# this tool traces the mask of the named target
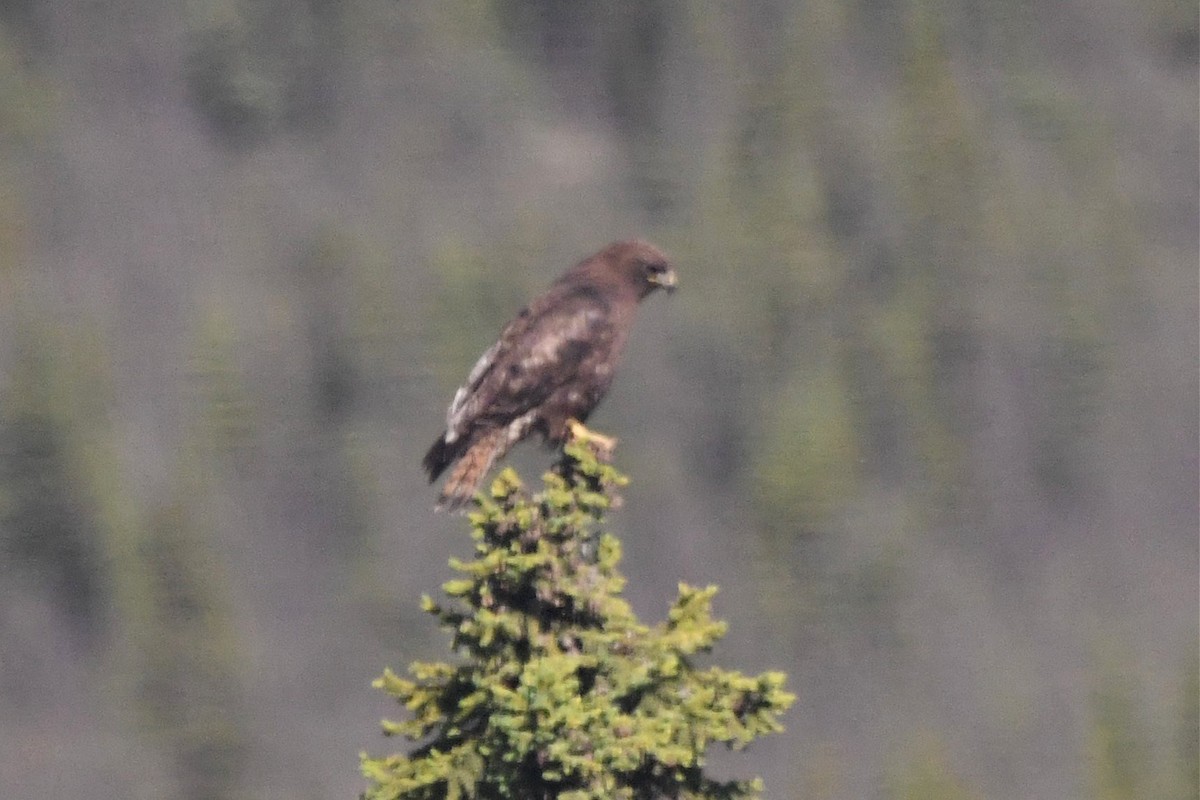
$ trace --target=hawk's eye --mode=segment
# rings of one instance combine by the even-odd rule
[[[645,279],[651,288],[656,287],[660,287],[668,291],[672,291],[675,286],[675,276],[668,264],[663,261],[644,262],[644,271]]]

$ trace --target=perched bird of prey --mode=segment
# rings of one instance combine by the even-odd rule
[[[447,468],[453,466],[441,492],[437,509],[459,509],[471,500],[489,469],[517,443],[535,431],[550,445],[560,445],[579,428],[607,392],[632,326],[639,301],[658,289],[673,290],[677,278],[664,253],[644,241],[624,241],[611,244],[567,271],[504,327],[497,342],[482,355],[454,396],[446,414],[446,430],[434,443],[422,461],[432,483]]]

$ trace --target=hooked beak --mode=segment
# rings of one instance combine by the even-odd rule
[[[676,273],[672,269],[667,269],[666,271],[652,275],[650,278],[651,282],[670,293],[675,290],[677,283]]]

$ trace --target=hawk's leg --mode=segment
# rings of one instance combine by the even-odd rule
[[[587,428],[584,424],[573,418],[566,421],[571,441],[575,441],[589,447],[595,452],[597,456],[605,460],[610,459],[617,443],[617,438],[600,434]]]

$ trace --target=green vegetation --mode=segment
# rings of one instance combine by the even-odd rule
[[[422,743],[412,753],[362,759],[364,772],[373,784],[364,796],[372,800],[431,800],[435,798],[558,798],[562,800],[618,800],[622,798],[733,798],[758,796],[760,781],[716,780],[705,771],[705,753],[712,744],[742,748],[761,735],[782,730],[777,718],[795,699],[782,689],[784,675],[774,671],[751,677],[698,663],[725,632],[725,624],[712,618],[710,604],[716,589],[682,586],[665,622],[652,627],[641,624],[620,594],[625,581],[618,571],[621,543],[600,527],[625,478],[582,444],[568,445],[558,472],[546,474],[544,491],[530,496],[511,469],[503,471],[471,517],[476,558],[451,564],[463,576],[442,586],[452,600],[447,608],[426,596],[422,605],[450,632],[461,663],[419,662],[410,665],[411,680],[388,671],[375,684],[406,706],[410,719],[385,723],[385,731]]]
[[[351,797],[362,788],[350,743],[378,714],[379,697],[361,686],[385,659],[438,660],[438,628],[410,602],[444,561],[450,522],[428,514],[434,496],[417,466],[454,389],[503,322],[570,261],[617,237],[644,236],[667,248],[680,268],[681,292],[646,307],[598,423],[619,436],[639,480],[627,513],[611,517],[639,591],[668,605],[677,581],[720,584],[733,628],[721,647],[752,649],[805,695],[805,723],[731,758],[785,799],[939,796],[1195,799],[1200,789],[1197,593],[1197,73],[1200,9],[1193,0],[979,3],[928,0],[737,3],[377,0],[206,0],[52,4],[15,0],[0,4],[0,797]],[[1122,654],[1098,665],[1085,657],[1091,636],[1120,641]],[[511,455],[520,468],[546,456],[525,445]],[[447,606],[473,615],[466,595]]]

